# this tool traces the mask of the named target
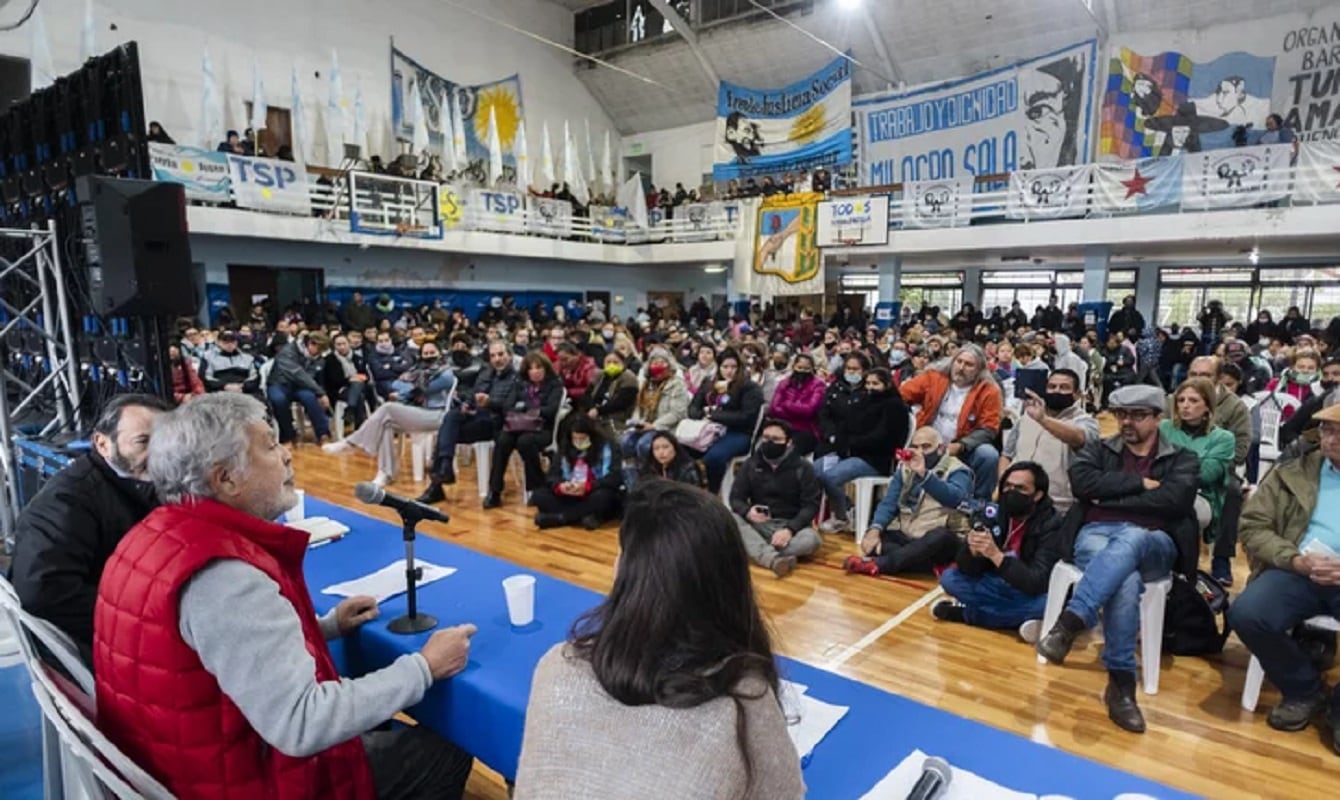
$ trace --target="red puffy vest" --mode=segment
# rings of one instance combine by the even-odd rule
[[[289,757],[270,746],[257,734],[180,635],[178,596],[192,576],[216,559],[236,559],[252,565],[274,580],[301,620],[305,643],[315,662],[316,681],[339,680],[301,572],[307,545],[307,535],[257,518],[211,500],[195,504],[161,506],[130,531],[118,545],[103,571],[94,618],[94,660],[99,728],[129,756],[181,798],[369,800],[375,796],[370,768],[360,740],[356,737],[310,757]],[[261,663],[254,679],[266,679]]]

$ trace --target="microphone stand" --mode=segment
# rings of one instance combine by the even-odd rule
[[[415,516],[402,514],[402,529],[406,553],[406,573],[408,610],[406,615],[394,619],[388,625],[388,631],[399,634],[417,634],[431,629],[437,626],[438,620],[430,615],[417,613],[417,581],[422,575],[422,568],[416,565],[414,555],[415,527],[420,520]]]

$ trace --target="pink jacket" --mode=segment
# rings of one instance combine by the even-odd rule
[[[779,383],[769,409],[770,416],[785,422],[795,431],[807,431],[818,437],[820,430],[818,422],[818,413],[823,403],[827,384],[817,377],[812,377],[802,385],[795,383],[790,376]]]

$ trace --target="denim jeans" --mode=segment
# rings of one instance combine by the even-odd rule
[[[652,439],[658,431],[639,432],[635,430],[630,430],[621,437],[620,443],[625,465],[623,469],[625,486],[629,491],[633,488],[637,481],[640,465],[648,460],[650,456]],[[631,465],[627,462],[636,462]]]
[[[1000,456],[999,452],[993,445],[984,444],[977,447],[962,459],[974,472],[974,485],[972,495],[973,499],[990,500],[997,486]]]
[[[965,576],[954,566],[941,574],[940,583],[946,592],[963,604],[965,620],[971,625],[993,629],[1013,629],[1030,620],[1040,619],[1044,616],[1047,594],[1029,595],[1016,588],[995,573],[988,573],[978,578]]]
[[[1135,652],[1140,629],[1140,598],[1144,588],[1143,583],[1168,576],[1177,556],[1176,545],[1167,533],[1122,522],[1101,522],[1085,524],[1078,533],[1074,547],[1075,563],[1084,572],[1066,608],[1081,618],[1087,627],[1094,627],[1102,611],[1105,641],[1102,658],[1109,671],[1137,671]]]
[[[301,388],[296,389],[277,384],[272,384],[267,387],[267,395],[280,431],[279,438],[280,442],[285,444],[294,441],[297,437],[293,420],[291,404],[296,401],[302,405],[308,416],[318,439],[328,437],[330,432],[328,417],[314,392],[309,389]]]
[[[715,493],[720,490],[727,469],[731,460],[749,453],[751,441],[751,434],[728,430],[719,437],[700,457],[705,466],[709,492]]]
[[[1286,570],[1268,568],[1256,577],[1233,602],[1228,613],[1228,624],[1260,662],[1266,675],[1287,700],[1300,700],[1311,696],[1323,687],[1322,677],[1290,631],[1304,620],[1322,614],[1340,617],[1340,587],[1321,586],[1305,576]],[[1340,707],[1332,706],[1332,719],[1340,722]]]
[[[845,517],[849,511],[849,502],[844,489],[846,484],[859,478],[881,476],[880,472],[861,458],[849,458],[837,460],[827,456],[815,461],[816,476],[822,485],[828,499],[830,513],[835,517]]]

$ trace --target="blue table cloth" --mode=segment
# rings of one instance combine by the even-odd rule
[[[467,668],[452,679],[437,683],[409,715],[452,740],[508,779],[515,778],[533,669],[541,656],[566,637],[574,619],[603,599],[598,593],[423,535],[415,542],[418,559],[459,569],[455,574],[419,589],[419,610],[437,616],[441,627],[470,622],[478,626]],[[805,762],[804,777],[812,798],[859,798],[916,748],[1017,791],[1108,800],[1126,791],[1162,798],[1189,797],[1167,787],[790,659],[780,659],[783,677],[807,685],[810,697],[851,708]],[[404,557],[400,528],[310,497],[305,501],[308,516],[327,516],[349,526],[352,532],[340,541],[308,551],[305,575],[317,610],[324,613],[342,598],[320,593],[328,585],[365,575]],[[380,617],[331,647],[344,670],[355,675],[384,666],[404,653],[418,651],[430,634],[396,635],[385,629],[388,622],[406,612],[405,594],[382,603]],[[536,576],[535,622],[519,630],[510,626],[501,580],[516,573]]]

